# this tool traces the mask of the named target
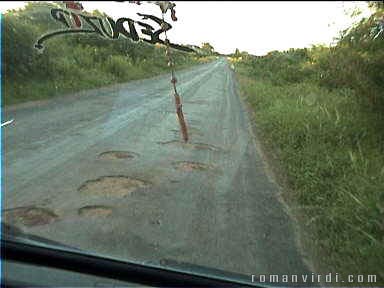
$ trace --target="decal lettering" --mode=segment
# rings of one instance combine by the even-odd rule
[[[151,44],[155,44],[157,43],[164,44],[164,41],[160,37],[162,33],[164,33],[172,28],[170,24],[155,16],[141,13],[136,13],[144,20],[150,20],[159,27],[155,29],[152,25],[142,21],[136,21],[132,19],[124,17],[120,18],[115,21],[110,17],[104,18],[77,13],[63,9],[56,8],[51,10],[51,15],[54,20],[59,22],[66,27],[64,30],[60,30],[46,34],[39,38],[34,47],[42,51],[44,42],[53,37],[60,35],[75,33],[84,33],[95,34],[104,38],[111,39],[119,39],[120,35],[135,42],[141,40]],[[187,52],[194,52],[194,50],[186,46],[170,43],[169,42],[170,47]],[[71,25],[71,19],[75,20],[75,25]],[[140,31],[143,35],[141,38],[137,32]],[[84,29],[86,25],[88,29]]]

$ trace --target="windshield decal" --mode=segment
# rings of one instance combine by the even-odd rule
[[[65,29],[52,32],[44,35],[39,38],[35,44],[35,48],[42,51],[44,48],[43,43],[53,37],[66,34],[81,33],[85,33],[96,34],[104,38],[111,39],[118,39],[120,35],[135,42],[141,40],[151,44],[166,44],[160,37],[161,34],[171,29],[172,25],[168,23],[164,20],[152,15],[137,13],[142,19],[151,21],[150,23],[143,22],[139,20],[135,20],[124,17],[114,20],[110,17],[106,17],[104,18],[77,12],[83,10],[82,5],[73,1],[64,1],[66,5],[66,9],[58,8],[51,9],[51,15],[54,20],[59,22],[65,26]],[[187,52],[195,52],[194,50],[186,46],[173,43],[169,43],[170,47]],[[159,26],[156,30],[152,25],[155,24]],[[128,24],[128,32],[123,24]],[[173,11],[172,15],[172,19],[176,19]],[[138,31],[139,31],[143,34],[140,38]]]

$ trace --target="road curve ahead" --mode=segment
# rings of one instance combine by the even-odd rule
[[[27,232],[87,250],[116,257],[141,261],[155,261],[169,259],[247,274],[296,274],[309,273],[296,243],[292,221],[278,199],[278,187],[267,177],[264,164],[257,151],[250,128],[250,120],[238,96],[233,73],[225,59],[220,60],[178,72],[178,86],[190,135],[190,144],[180,143],[179,128],[175,112],[169,74],[53,99],[29,105],[7,108],[3,111],[4,119],[15,119],[13,123],[3,128],[4,142],[5,210],[3,216]]]

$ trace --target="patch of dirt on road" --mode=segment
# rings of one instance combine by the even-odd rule
[[[107,151],[100,154],[99,154],[98,158],[104,160],[110,160],[127,159],[132,159],[138,156],[138,154],[136,153],[131,152],[127,151]]]
[[[21,224],[25,226],[34,226],[50,224],[58,219],[58,216],[54,212],[50,210],[45,208],[40,208],[31,206],[29,207],[20,207],[11,209],[4,211],[5,222],[15,224]]]
[[[106,217],[111,215],[112,213],[112,209],[109,207],[101,205],[92,205],[88,206],[85,206],[78,209],[78,213],[80,216],[91,217]]]
[[[212,168],[213,167],[207,164],[197,162],[181,161],[179,162],[174,162],[173,165],[176,169],[181,170],[186,172],[190,172],[195,170],[204,171]]]
[[[104,176],[97,179],[93,180],[86,181],[78,190],[80,193],[97,195],[104,196],[118,196],[122,197],[126,196],[130,194],[137,189],[149,186],[149,183],[139,179],[136,179],[124,176]]]

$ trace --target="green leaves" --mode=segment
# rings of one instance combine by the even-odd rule
[[[297,82],[283,82],[284,77],[283,73],[291,73],[283,68],[279,74],[277,68],[289,65],[285,54],[276,53],[262,59],[239,62],[236,67],[242,93],[255,111],[256,123],[266,147],[278,158],[281,172],[286,179],[289,186],[284,189],[286,198],[292,199],[290,204],[294,207],[303,208],[301,214],[304,225],[311,232],[308,240],[320,255],[329,255],[324,259],[317,259],[323,267],[330,268],[341,273],[350,274],[354,273],[377,274],[384,282],[384,275],[380,274],[383,266],[384,240],[383,208],[384,204],[384,152],[384,141],[382,133],[384,122],[381,114],[374,113],[364,105],[356,91],[350,88],[337,88],[329,89],[312,79],[302,78]],[[320,49],[316,53],[327,53],[327,49]],[[248,72],[258,71],[256,75]]]
[[[62,36],[53,38],[46,42],[44,51],[40,54],[34,47],[35,41],[40,37],[45,34],[62,28],[58,22],[53,20],[50,13],[50,8],[57,8],[58,3],[40,2],[30,2],[22,9],[6,13],[3,18],[3,59],[2,66],[4,75],[5,103],[10,104],[28,100],[39,99],[82,89],[93,88],[108,84],[127,81],[142,78],[169,71],[167,64],[164,47],[151,45],[141,41],[135,42],[123,38],[112,40],[104,39],[96,35],[83,34]],[[197,63],[196,55],[175,50],[173,54],[176,64],[176,68]],[[100,11],[94,11],[95,16],[108,16]]]

